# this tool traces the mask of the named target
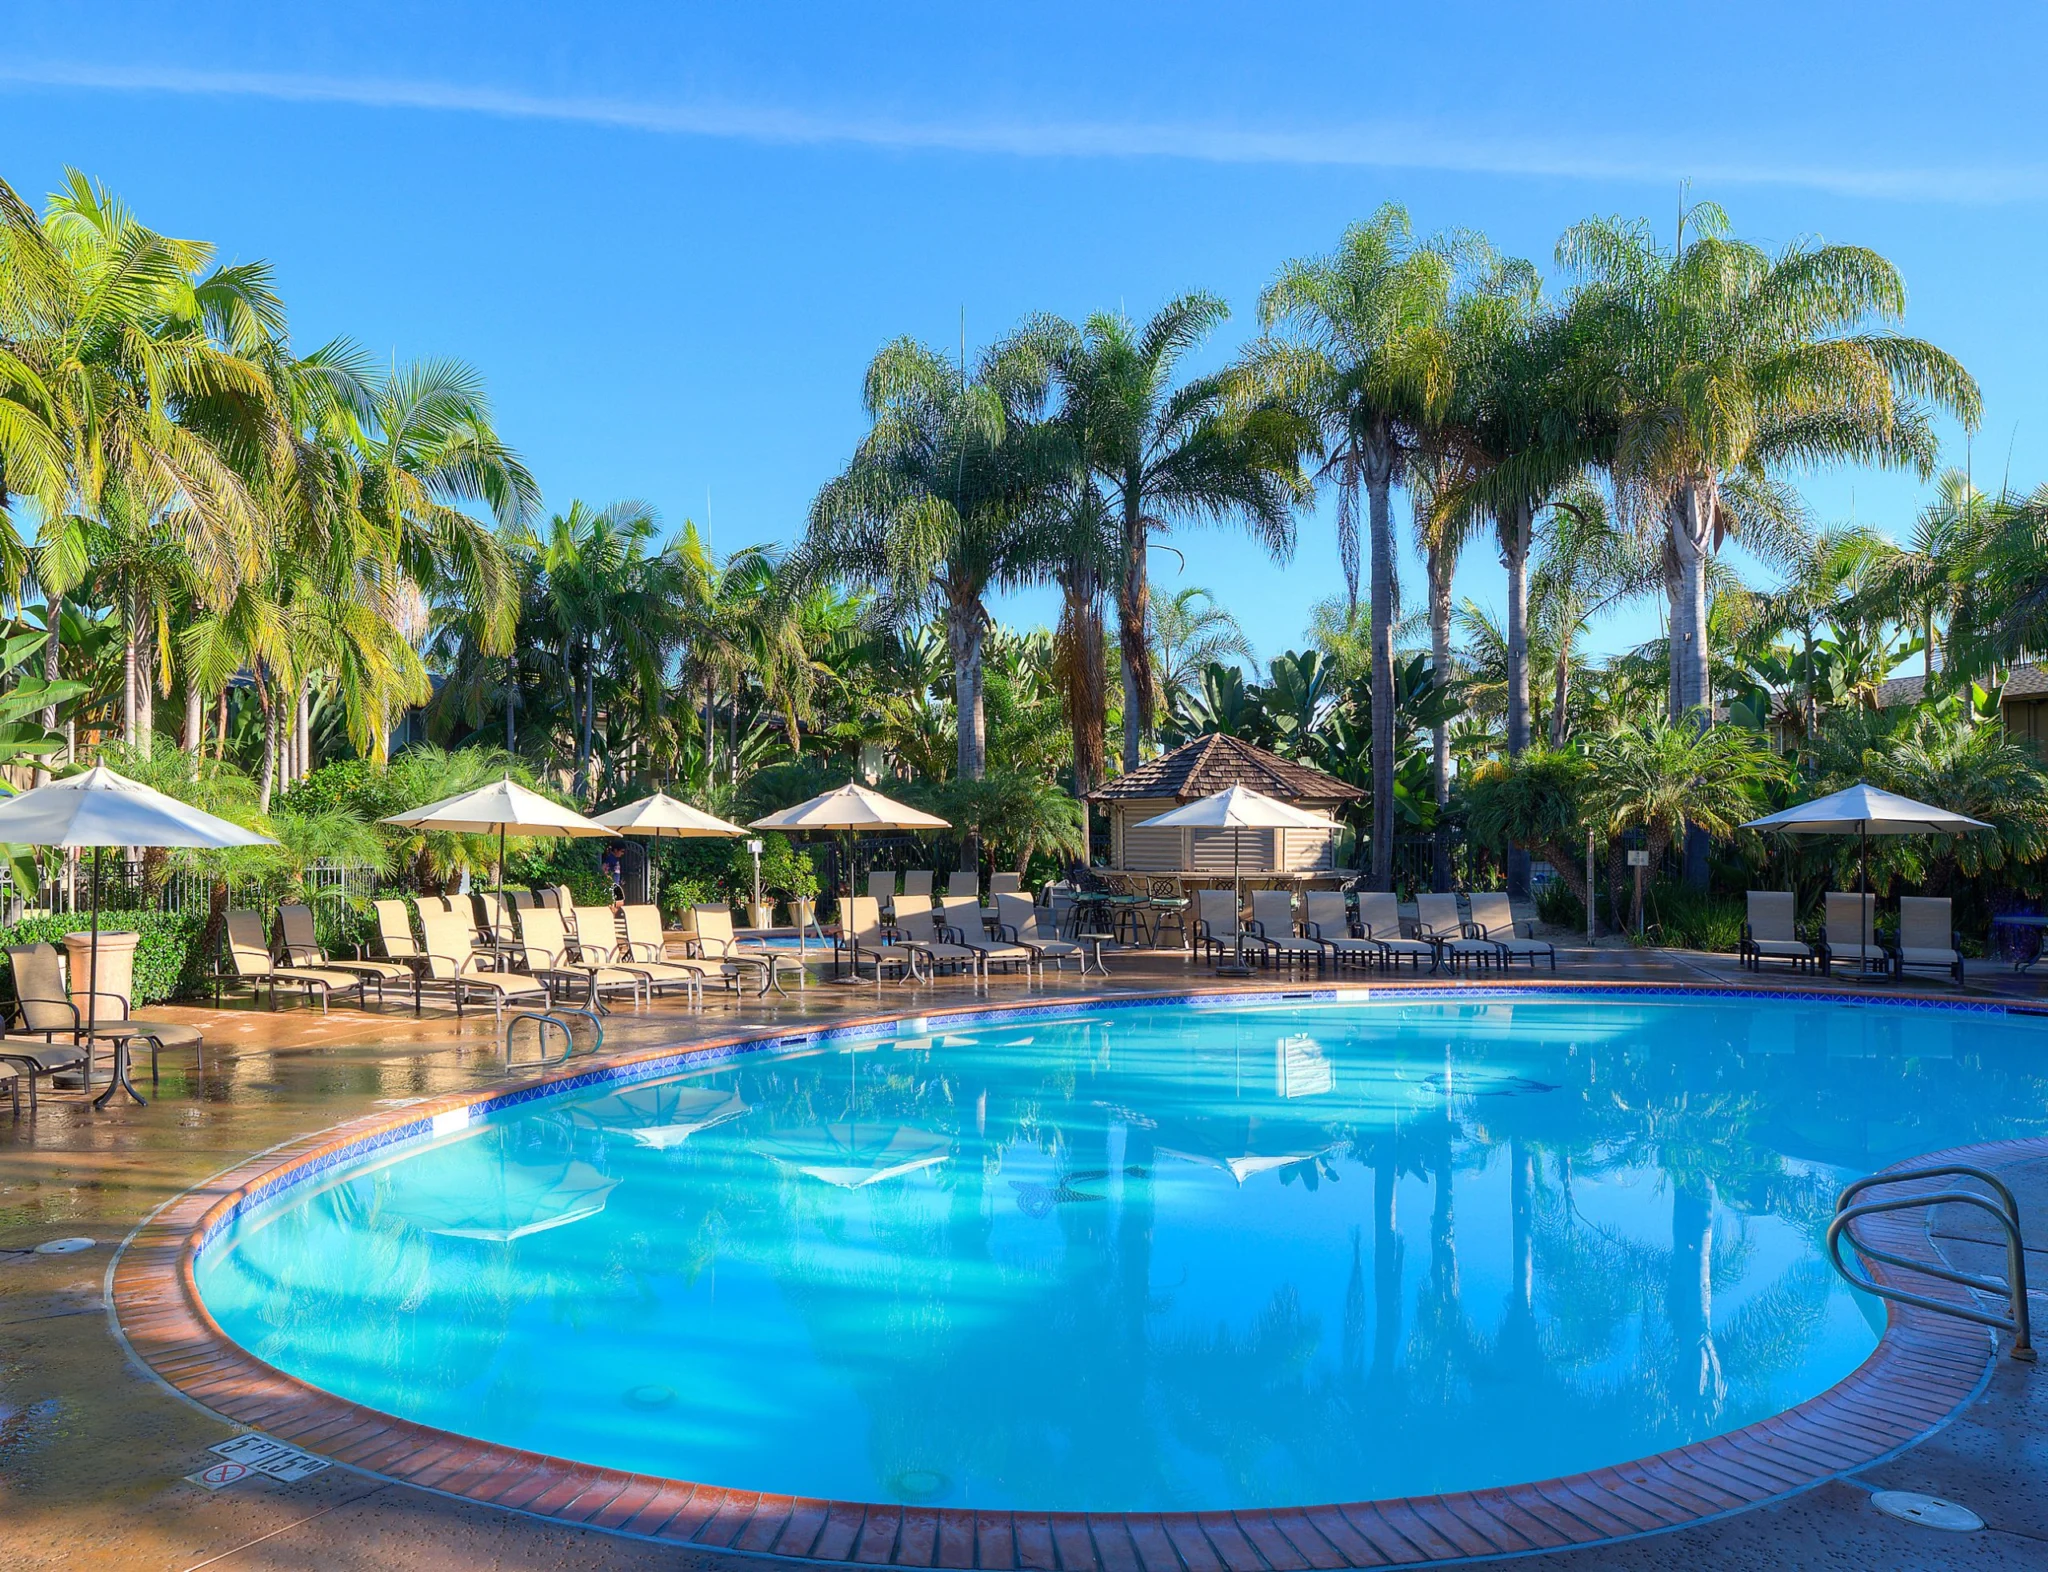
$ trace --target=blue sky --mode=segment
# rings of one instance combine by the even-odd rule
[[[811,495],[859,439],[859,375],[876,346],[897,334],[981,344],[1032,311],[1149,310],[1188,288],[1222,293],[1236,314],[1209,352],[1219,362],[1249,333],[1257,291],[1284,258],[1320,250],[1384,199],[1405,202],[1421,228],[1474,226],[1507,250],[1547,262],[1559,230],[1591,212],[1647,216],[1668,236],[1683,180],[1728,208],[1740,234],[1775,247],[1802,236],[1873,245],[1902,267],[1911,295],[1907,327],[1958,354],[1984,385],[1987,415],[1969,453],[1979,484],[2048,480],[2048,406],[2038,374],[2048,342],[2037,272],[2048,194],[2035,75],[2047,26],[2036,8],[1778,4],[953,6],[356,5],[324,11],[276,6],[0,3],[0,176],[37,198],[72,164],[106,181],[155,226],[274,263],[303,347],[345,333],[383,356],[461,355],[486,374],[506,435],[529,457],[553,506],[634,496],[712,526],[719,546],[793,537]],[[1226,531],[1185,532],[1185,580],[1216,591],[1266,656],[1299,642],[1307,606],[1340,586],[1328,507],[1304,522],[1294,562],[1280,567]],[[1904,529],[1925,492],[1913,476],[1843,471],[1802,479],[1815,516]],[[1489,551],[1474,549],[1460,572],[1459,593],[1497,604],[1502,576]],[[1655,631],[1648,605],[1608,619],[1594,642],[1611,650]],[[1019,622],[1045,619],[1049,598],[1026,592],[999,608]],[[1169,588],[1183,571],[1166,555],[1155,566]]]

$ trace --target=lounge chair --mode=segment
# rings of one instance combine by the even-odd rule
[[[989,882],[989,893],[992,898],[1007,894],[1022,894],[1021,874],[1013,872],[993,872]]]
[[[1960,987],[1965,983],[1965,964],[1958,935],[1952,927],[1952,902],[1946,898],[1901,896],[1899,903],[1898,939],[1893,958],[1894,974],[1902,976],[1906,969],[1944,971]]]
[[[516,939],[512,925],[507,919],[505,905],[496,891],[474,891],[469,897],[473,916],[480,939],[487,946],[495,949],[515,944]]]
[[[1837,961],[1853,963],[1861,972],[1874,968],[1891,971],[1892,957],[1876,940],[1874,926],[1876,897],[1872,895],[1830,891],[1824,895],[1824,922],[1821,937],[1821,970],[1826,975]]]
[[[1329,952],[1320,939],[1304,937],[1297,933],[1293,912],[1293,891],[1283,889],[1252,892],[1253,918],[1246,926],[1247,944],[1258,946],[1267,962],[1283,961],[1290,967],[1313,960],[1319,971],[1329,964]]]
[[[1381,964],[1387,959],[1381,941],[1355,934],[1346,894],[1339,890],[1311,890],[1304,892],[1304,915],[1300,926],[1303,935],[1321,943],[1338,966]]]
[[[92,1037],[127,1043],[146,1042],[149,1047],[152,1086],[159,1082],[161,1052],[191,1048],[203,1068],[203,1034],[188,1024],[134,1016],[129,998],[101,990],[90,1031]],[[53,945],[28,946],[16,964],[17,987],[66,1005],[75,1021],[78,1015],[67,994],[64,961]],[[87,1024],[79,1019],[73,1039],[87,1034]],[[60,1012],[48,1011],[45,1018],[57,1019]],[[25,1032],[37,1030],[27,1026],[24,1018]]]
[[[309,906],[299,903],[280,903],[276,910],[276,930],[285,960],[290,964],[358,974],[377,983],[381,1005],[386,983],[397,982],[410,986],[414,972],[410,966],[395,960],[354,959],[335,959],[327,955],[318,942],[313,913]]]
[[[1487,967],[1503,961],[1498,947],[1479,936],[1479,930],[1465,921],[1459,914],[1457,895],[1449,893],[1425,893],[1417,895],[1417,936],[1437,945],[1439,964],[1447,964],[1455,971],[1459,965]]]
[[[786,994],[781,982],[784,976],[793,973],[801,980],[803,967],[799,959],[778,949],[737,938],[733,929],[731,908],[721,903],[694,907],[699,950],[704,959],[749,968],[761,977],[758,994],[765,996],[771,987],[779,994]]]
[[[1426,957],[1434,971],[1440,961],[1437,946],[1425,938],[1406,938],[1402,936],[1398,897],[1392,891],[1360,891],[1357,896],[1357,913],[1359,930],[1362,936],[1380,946],[1386,965],[1395,970],[1405,958],[1418,973]]]
[[[922,911],[900,911],[891,926],[897,935],[895,947],[908,949],[914,957],[914,964],[904,980],[908,981],[920,976],[915,962],[921,961],[925,968],[922,979],[929,980],[942,968],[950,966],[956,971],[962,967],[979,977],[984,971],[982,954],[979,950],[949,941],[941,929],[938,914],[928,908]]]
[[[21,1112],[20,1083],[23,1074],[16,1065],[4,1059],[0,1059],[0,1082],[7,1086],[11,1099],[11,1110],[14,1117],[18,1118]],[[34,1106],[32,1093],[32,1112]]]
[[[16,996],[11,1005],[9,1034],[0,1039],[0,1062],[29,1082],[31,1114],[40,1106],[38,1082],[51,1080],[59,1073],[78,1071],[90,1092],[92,1045],[83,1036],[79,1013],[63,986],[62,959],[54,945],[39,943],[6,951],[12,966]]]
[[[885,942],[884,929],[878,903],[871,897],[848,897],[833,942],[836,966],[843,964],[850,975],[858,977],[863,966],[871,967],[878,985],[885,971],[893,968],[900,977],[915,965],[908,951],[900,951]]]
[[[902,873],[902,893],[896,897],[895,910],[931,910],[933,906],[934,876],[932,870],[912,870]]]
[[[980,899],[980,878],[977,870],[968,869],[953,871],[948,877],[946,894],[948,898],[964,896],[973,897],[978,907]]]
[[[275,1010],[278,986],[303,988],[309,1001],[317,995],[325,1015],[334,990],[354,990],[360,1007],[367,1008],[367,978],[361,974],[277,962],[272,956],[259,913],[245,909],[231,909],[226,912],[221,958],[213,973],[213,995],[217,1006],[224,986],[233,982],[247,983],[253,991],[259,986],[268,987],[269,1007]]]
[[[878,909],[886,915],[892,914],[896,891],[896,873],[892,870],[871,870],[868,875],[866,890],[867,896],[877,902]]]
[[[406,966],[416,976],[424,965],[425,953],[414,938],[407,904],[404,900],[390,899],[372,902],[378,930],[375,944],[383,957]]]
[[[1245,931],[1242,925],[1238,894],[1234,888],[1220,890],[1206,889],[1197,892],[1197,912],[1195,944],[1203,949],[1207,959],[1214,961],[1226,950],[1241,964]]]
[[[591,1008],[602,1008],[604,998],[626,992],[638,1004],[642,993],[643,978],[612,963],[614,945],[582,947],[569,935],[562,911],[549,907],[537,907],[521,914],[520,946],[529,974],[551,985],[558,983],[583,992]]]
[[[1013,973],[1020,965],[1029,981],[1036,958],[1029,948],[1006,939],[989,937],[978,894],[948,894],[943,902],[940,931],[948,940],[979,953],[984,978],[995,965],[1007,966]]]
[[[660,990],[683,987],[696,1003],[701,1001],[703,983],[713,980],[728,985],[737,993],[736,973],[720,965],[696,960],[679,960],[669,956],[658,909],[650,904],[627,904],[620,913],[625,931],[616,951],[616,965],[641,975],[650,995]]]
[[[1481,940],[1495,944],[1501,953],[1503,965],[1510,968],[1516,959],[1527,959],[1533,971],[1538,960],[1547,959],[1551,970],[1556,971],[1556,950],[1550,942],[1518,934],[1509,898],[1505,892],[1476,892],[1468,897],[1470,912],[1468,930],[1476,929]]]
[[[1820,963],[1815,947],[1799,937],[1796,918],[1796,897],[1793,892],[1752,890],[1747,892],[1747,913],[1738,947],[1739,964],[1759,973],[1766,959],[1788,962],[1795,971],[1816,969]]]
[[[415,1006],[417,1011],[424,993],[447,995],[460,1018],[470,998],[488,999],[499,1017],[508,1003],[547,1006],[553,997],[542,979],[489,968],[489,958],[473,950],[470,921],[435,904],[423,901],[420,906],[424,969],[415,980]]]
[[[1032,951],[1041,975],[1045,961],[1050,958],[1061,971],[1067,959],[1074,958],[1085,964],[1085,954],[1081,946],[1048,934],[1041,929],[1037,907],[1024,895],[1016,893],[997,893],[998,936]]]

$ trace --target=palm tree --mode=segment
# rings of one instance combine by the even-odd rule
[[[1942,409],[1974,428],[1982,409],[1977,385],[1954,359],[1931,344],[1893,331],[1905,308],[1904,282],[1889,261],[1864,248],[1796,242],[1775,256],[1729,237],[1727,215],[1710,203],[1686,212],[1673,248],[1659,248],[1645,222],[1593,219],[1569,229],[1558,245],[1558,263],[1580,277],[1575,307],[1589,327],[1590,350],[1582,368],[1615,431],[1607,460],[1627,508],[1664,524],[1670,601],[1671,713],[1711,721],[1705,563],[1726,537],[1782,511],[1769,479],[1783,468],[1849,462],[1910,466],[1930,476],[1938,450],[1928,408]]]
[[[1169,710],[1197,685],[1207,665],[1251,661],[1255,652],[1237,621],[1206,588],[1188,586],[1163,599],[1149,599],[1152,620],[1150,655],[1164,702]]]
[[[1591,485],[1582,483],[1553,499],[1537,534],[1543,552],[1530,589],[1536,643],[1549,648],[1553,662],[1548,746],[1562,748],[1569,732],[1573,677],[1583,666],[1577,644],[1593,617],[1654,589],[1661,580],[1660,554],[1648,549],[1637,534],[1617,527],[1603,495]]]
[[[1092,315],[1077,334],[1050,323],[1041,328],[1064,340],[1056,356],[1064,424],[1071,433],[1083,469],[1098,480],[1120,536],[1117,594],[1123,688],[1123,769],[1134,770],[1159,713],[1158,683],[1148,642],[1150,587],[1148,551],[1152,540],[1184,522],[1240,523],[1279,561],[1294,549],[1294,511],[1308,496],[1297,462],[1305,430],[1282,402],[1249,392],[1241,378],[1229,373],[1177,381],[1181,363],[1228,317],[1228,307],[1218,298],[1196,292],[1170,301],[1140,328],[1121,313]]]
[[[1358,503],[1364,492],[1370,533],[1373,696],[1371,883],[1378,889],[1391,888],[1395,815],[1393,709],[1394,548],[1390,496],[1409,460],[1449,410],[1458,368],[1449,311],[1464,241],[1454,235],[1416,244],[1406,211],[1391,203],[1348,231],[1329,256],[1289,261],[1260,298],[1260,319],[1269,336],[1248,362],[1254,384],[1282,396],[1312,419],[1320,435],[1321,476],[1338,484],[1338,533],[1349,595],[1355,602],[1359,576]]]
[[[1591,743],[1587,751],[1592,768],[1583,796],[1586,811],[1609,837],[1642,829],[1651,869],[1659,868],[1675,836],[1690,825],[1708,836],[1727,836],[1755,810],[1762,786],[1783,775],[1783,765],[1759,734],[1740,727],[1709,728],[1689,716],[1675,721],[1660,716],[1637,726],[1625,726]],[[1640,925],[1642,914],[1639,903],[1633,918]]]
[[[1028,332],[987,350],[969,378],[963,364],[906,338],[884,346],[868,367],[863,399],[872,427],[845,471],[822,489],[812,504],[800,576],[854,583],[877,591],[894,620],[916,620],[936,609],[944,615],[956,689],[958,775],[978,781],[986,770],[983,644],[991,622],[985,602],[989,590],[1035,577],[1056,546],[1059,488],[1071,472],[1067,436],[1041,420],[1052,368],[1042,339]]]
[[[1120,532],[1095,477],[1084,474],[1075,476],[1057,528],[1059,543],[1048,567],[1063,596],[1061,616],[1056,634],[1055,675],[1061,691],[1070,735],[1074,793],[1083,800],[1107,775],[1108,667],[1105,608],[1109,585],[1119,582]]]

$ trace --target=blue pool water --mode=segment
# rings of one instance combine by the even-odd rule
[[[200,1291],[226,1333],[283,1370],[378,1409],[502,1443],[602,1464],[770,1492],[967,1506],[1141,1510],[1298,1504],[1486,1486],[1598,1467],[1732,1429],[1801,1401],[1847,1375],[1873,1348],[1882,1314],[1833,1276],[1820,1241],[1842,1181],[1907,1155],[2048,1125],[2048,1027],[2002,1014],[1728,999],[1636,1001],[1566,997],[1506,1001],[1134,1007],[812,1047],[655,1084],[541,1100],[302,1186],[242,1219],[201,1256]]]

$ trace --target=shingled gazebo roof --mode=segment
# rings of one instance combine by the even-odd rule
[[[1221,733],[1204,735],[1107,783],[1088,795],[1096,802],[1138,799],[1194,800],[1239,785],[1284,801],[1344,801],[1366,797],[1366,791],[1319,770],[1289,760],[1243,739]]]

